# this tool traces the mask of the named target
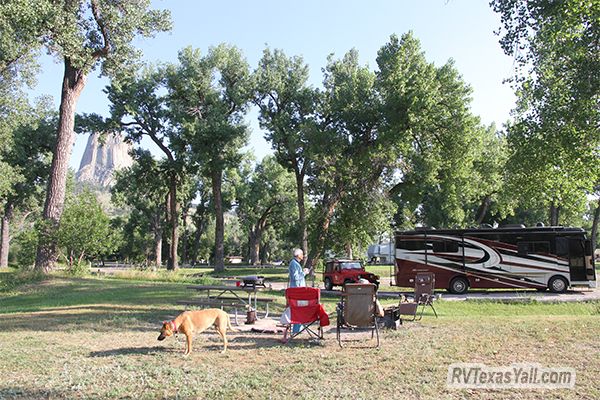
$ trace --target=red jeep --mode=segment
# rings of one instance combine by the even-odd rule
[[[379,285],[379,276],[372,273],[367,272],[360,260],[351,260],[336,259],[327,261],[323,275],[323,279],[326,290],[332,290],[333,286],[338,285],[343,285],[347,283],[357,283],[359,279],[363,278],[374,284]]]

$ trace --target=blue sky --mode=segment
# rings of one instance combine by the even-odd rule
[[[255,68],[265,46],[283,49],[287,55],[301,55],[310,67],[312,86],[320,86],[327,56],[333,52],[338,58],[353,47],[359,51],[361,62],[375,69],[377,50],[387,42],[391,34],[401,35],[411,29],[420,41],[427,60],[439,66],[452,57],[465,81],[473,87],[472,111],[486,124],[494,122],[500,127],[509,117],[509,113],[514,104],[514,96],[510,86],[501,82],[512,74],[513,60],[504,55],[493,32],[500,27],[499,17],[488,7],[488,1],[468,0],[377,0],[368,2],[356,0],[335,0],[325,1],[309,0],[290,2],[270,0],[227,0],[216,2],[185,0],[153,0],[153,8],[170,8],[174,26],[172,32],[159,34],[156,38],[139,40],[135,43],[144,53],[144,59],[153,62],[175,62],[179,49],[191,45],[205,53],[209,47],[225,42],[235,45],[243,51],[251,66]],[[108,80],[98,78],[98,72],[92,72],[77,107],[77,112],[94,112],[106,115],[109,105],[102,89],[108,84]],[[44,55],[39,82],[32,95],[47,94],[53,96],[58,107],[63,68],[50,57]],[[259,159],[271,151],[258,126],[255,112],[248,115],[248,122],[253,130],[249,145]],[[70,164],[73,169],[78,169],[87,138],[81,135],[77,138]],[[150,144],[144,141],[144,146],[152,148]]]

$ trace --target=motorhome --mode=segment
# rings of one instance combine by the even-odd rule
[[[446,289],[452,293],[464,293],[470,288],[534,288],[542,291],[547,289],[553,292],[565,292],[568,287],[581,286],[590,288],[596,286],[596,279],[592,244],[582,228],[558,227],[525,227],[521,225],[497,228],[439,230],[433,229],[420,229],[395,233],[395,285],[405,287],[413,287],[416,272],[435,272],[436,288]]]

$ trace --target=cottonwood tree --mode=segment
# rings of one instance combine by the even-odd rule
[[[148,151],[138,149],[134,154],[134,164],[130,167],[117,171],[115,183],[111,189],[112,195],[112,200],[115,204],[129,206],[135,215],[130,216],[130,223],[135,221],[135,225],[141,227],[140,231],[150,232],[153,241],[152,252],[153,256],[152,263],[157,266],[162,266],[162,253],[163,233],[165,225],[166,200],[170,190],[163,184],[168,177],[169,171],[166,161],[156,161]]]
[[[557,225],[568,215],[580,214],[586,203],[586,195],[593,193],[600,180],[600,61],[600,24],[598,20],[600,6],[598,2],[565,1],[561,2],[512,0],[495,0],[490,3],[493,10],[501,15],[500,43],[506,54],[514,58],[516,67],[512,83],[518,98],[514,121],[508,128],[508,141],[511,152],[509,162],[509,184],[525,205],[536,206],[539,200],[548,210],[547,223]]]
[[[500,176],[489,177],[485,174],[498,170],[485,170],[486,145],[492,142],[492,138],[484,139],[484,135],[491,135],[470,111],[471,87],[465,83],[451,60],[439,67],[427,61],[418,40],[410,32],[400,38],[393,36],[380,50],[377,58],[378,68],[378,89],[381,94],[383,106],[383,129],[398,136],[397,182],[390,188],[390,195],[399,206],[395,222],[397,227],[409,227],[420,222],[430,226],[447,227],[471,225],[485,214],[500,185]],[[480,215],[475,216],[471,209],[477,203]]]
[[[64,68],[56,142],[44,209],[42,231],[36,259],[36,270],[46,272],[51,270],[57,258],[56,243],[50,234],[58,228],[64,205],[66,179],[69,161],[74,140],[74,121],[76,105],[90,72],[100,66],[103,75],[111,77],[119,73],[125,65],[132,64],[139,54],[131,43],[137,35],[150,36],[170,28],[169,12],[149,9],[150,0],[131,1],[117,0],[108,2],[96,0],[85,0],[43,1],[39,0],[31,2],[15,1],[15,8],[7,12],[8,17],[20,18],[21,13],[32,17],[24,19],[27,25],[24,29],[30,34],[25,41],[20,44],[25,48],[33,48],[41,44],[48,52],[63,60]],[[41,13],[39,18],[33,17],[37,12]]]
[[[368,67],[359,65],[357,52],[353,49],[340,60],[335,60],[331,56],[325,69],[324,88],[319,108],[320,114],[319,132],[310,137],[312,147],[311,156],[313,163],[308,183],[315,202],[312,243],[308,256],[307,265],[313,268],[322,256],[331,223],[337,208],[347,196],[366,196],[382,184],[382,177],[387,168],[395,164],[397,135],[381,129],[382,115],[381,98],[375,88],[376,76]],[[362,224],[361,215],[357,213],[355,223]]]
[[[295,190],[295,181],[293,175],[278,164],[274,157],[267,156],[258,164],[244,182],[236,189],[237,203],[236,212],[248,234],[248,262],[253,265],[261,262],[260,252],[263,241],[263,236],[268,227],[278,220],[281,215],[290,214],[290,208],[294,208]]]
[[[104,123],[106,129],[123,130],[126,135],[126,139],[139,143],[143,137],[148,137],[162,152],[166,159],[164,166],[168,172],[165,181],[169,189],[168,193],[167,214],[170,230],[170,247],[167,269],[173,270],[178,268],[178,252],[180,209],[181,194],[179,190],[187,174],[193,173],[193,168],[181,130],[176,125],[166,92],[166,69],[147,66],[138,72],[114,81],[106,90],[110,104],[111,117]],[[93,119],[88,116],[88,120]]]
[[[309,72],[308,67],[301,57],[287,57],[282,50],[271,50],[266,48],[258,66],[253,75],[256,87],[254,102],[259,106],[259,124],[265,131],[265,137],[271,144],[278,162],[283,166],[294,173],[296,185],[298,216],[298,222],[301,232],[300,244],[305,254],[308,254],[308,241],[307,218],[305,193],[306,179],[311,162],[309,157],[310,147],[309,135],[316,129],[316,110],[317,91],[308,85]]]
[[[6,191],[0,195],[1,234],[0,251],[0,267],[6,267],[8,263],[10,236],[10,228],[15,211],[20,211],[24,218],[32,209],[37,207],[41,201],[43,189],[46,183],[49,174],[51,154],[54,146],[56,129],[56,115],[50,108],[48,99],[42,99],[33,107],[26,107],[16,114],[12,114],[10,123],[13,127],[12,134],[7,141],[11,144],[1,152],[2,159],[8,163],[18,178],[12,179]]]
[[[224,206],[222,189],[224,171],[239,164],[242,158],[239,149],[245,145],[248,137],[248,129],[244,119],[252,94],[249,66],[240,51],[235,47],[223,44],[209,50],[205,57],[201,57],[199,51],[188,47],[179,53],[179,63],[169,67],[167,83],[170,106],[178,122],[178,126],[188,146],[188,150],[207,178],[211,179],[212,197],[215,213],[215,241],[214,262],[215,270],[224,271]]]

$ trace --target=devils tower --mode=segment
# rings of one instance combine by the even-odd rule
[[[124,142],[121,134],[109,134],[101,138],[99,133],[94,133],[89,136],[86,148],[83,155],[78,172],[76,174],[76,180],[80,183],[87,183],[97,187],[106,188],[110,187],[114,182],[114,172],[120,169],[128,167],[132,165],[133,161],[129,153],[132,146]]]

